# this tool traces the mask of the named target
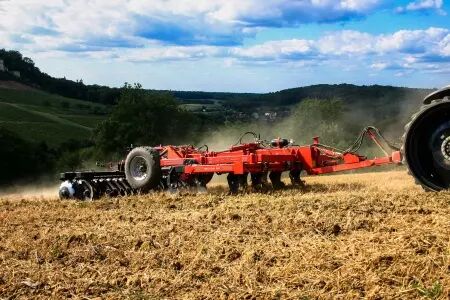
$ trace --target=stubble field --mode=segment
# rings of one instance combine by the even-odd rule
[[[256,193],[229,197],[221,186],[213,187],[207,195],[172,197],[162,193],[117,199],[104,199],[89,203],[61,201],[51,196],[14,195],[0,197],[0,299],[61,298],[88,299],[314,299],[446,299],[450,297],[450,192],[424,193],[403,170],[385,172],[306,178],[307,187],[264,194]]]

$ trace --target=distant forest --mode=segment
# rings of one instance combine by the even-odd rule
[[[272,107],[287,106],[299,103],[303,100],[312,98],[321,99],[340,99],[350,105],[361,106],[362,102],[368,105],[369,109],[375,108],[379,110],[379,107],[385,105],[389,106],[394,103],[413,96],[422,97],[431,91],[424,89],[417,89],[375,85],[371,86],[359,86],[348,84],[341,84],[335,85],[322,84],[295,88],[269,93],[242,93],[187,91],[164,91],[172,94],[174,98],[183,103],[211,104],[213,100],[220,100],[225,101],[228,107],[242,111],[251,111],[256,104]],[[19,71],[21,75],[19,79],[8,73],[0,72],[0,80],[15,80],[46,91],[68,97],[109,105],[117,104],[120,94],[120,88],[95,85],[87,85],[83,83],[82,79],[75,81],[64,78],[55,78],[43,72],[36,66],[31,58],[24,57],[19,51],[0,49],[0,56],[9,70]]]
[[[17,81],[49,93],[109,106],[104,120],[97,124],[91,135],[82,136],[56,147],[49,147],[45,140],[40,143],[31,143],[18,134],[0,126],[0,185],[28,177],[32,179],[38,175],[49,174],[53,177],[58,171],[74,170],[84,166],[89,162],[111,158],[120,159],[128,145],[148,145],[186,143],[207,143],[231,145],[242,132],[253,130],[268,138],[281,135],[293,138],[300,143],[309,143],[312,135],[320,135],[324,142],[343,148],[352,143],[361,128],[368,125],[379,126],[393,141],[398,141],[411,114],[419,108],[422,98],[432,90],[383,86],[357,86],[349,84],[328,85],[324,84],[290,89],[265,94],[180,91],[144,90],[140,84],[126,84],[120,88],[84,84],[82,80],[75,81],[64,78],[55,78],[41,71],[35,65],[32,59],[25,57],[18,51],[9,51],[2,49],[0,56],[8,70],[20,72],[20,78],[9,72],[0,72],[0,80]],[[185,107],[193,104],[206,108],[199,113],[191,111]],[[259,115],[277,115],[270,123]],[[221,107],[218,111],[208,112],[207,105]]]
[[[66,97],[79,99],[97,103],[99,103],[111,105],[116,103],[120,93],[120,89],[97,85],[85,85],[82,80],[76,81],[69,80],[65,78],[55,78],[43,72],[36,66],[31,58],[23,57],[21,53],[17,51],[8,51],[4,49],[0,49],[0,57],[4,62],[5,65],[10,71],[20,71],[20,78],[17,78],[10,74],[5,72],[0,72],[0,80],[15,80],[51,93],[58,94]]]

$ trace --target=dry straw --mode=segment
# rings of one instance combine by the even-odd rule
[[[7,197],[0,201],[0,299],[54,298],[59,299],[71,297],[79,299],[109,298],[150,299],[413,299],[421,298],[446,299],[450,296],[450,193],[426,193],[417,188],[404,171],[306,178],[308,188],[263,194],[227,196],[221,187],[214,187],[207,195],[175,197],[159,194],[118,199],[103,199],[92,203],[62,202],[56,199],[39,197]]]

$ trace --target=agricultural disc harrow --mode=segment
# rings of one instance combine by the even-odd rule
[[[251,132],[245,133],[237,144],[224,151],[209,151],[208,147],[197,148],[191,145],[177,146],[137,147],[129,151],[125,159],[119,162],[115,171],[100,171],[67,172],[61,174],[62,183],[59,191],[60,199],[70,199],[91,200],[106,196],[116,197],[144,193],[154,190],[166,190],[173,193],[181,191],[204,191],[214,174],[226,174],[230,193],[235,194],[250,188],[257,191],[283,188],[285,184],[281,179],[283,171],[288,173],[292,185],[303,185],[300,176],[302,172],[312,175],[317,175],[384,165],[406,163],[410,172],[426,190],[438,191],[450,188],[450,86],[430,94],[425,98],[423,107],[412,118],[411,122],[405,126],[404,144],[400,149],[386,141],[378,129],[374,127],[366,127],[351,146],[344,150],[321,144],[318,137],[313,138],[313,144],[300,146],[287,139],[280,138],[269,141],[261,140],[259,136]],[[379,148],[383,155],[378,158],[369,158],[358,153],[365,137],[371,139]],[[254,141],[247,143],[241,142],[246,135],[252,135]]]

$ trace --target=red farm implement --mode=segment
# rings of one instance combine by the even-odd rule
[[[256,134],[248,132],[244,135],[253,134],[253,141],[244,143],[241,138],[238,143],[223,151],[209,151],[208,147],[177,146],[138,147],[130,150],[125,160],[119,162],[115,171],[96,172],[90,171],[61,173],[60,197],[64,199],[71,198],[83,200],[91,200],[105,196],[122,196],[148,192],[152,190],[168,190],[175,193],[181,189],[204,190],[214,174],[226,174],[230,192],[234,194],[247,189],[249,178],[252,190],[264,190],[268,188],[278,189],[283,187],[284,183],[281,179],[283,172],[288,172],[292,185],[302,185],[300,175],[304,172],[310,175],[317,175],[391,164],[400,164],[406,161],[411,173],[424,188],[437,191],[450,187],[450,102],[449,98],[450,88],[446,88],[429,95],[424,102],[424,107],[416,114],[406,128],[402,150],[390,145],[376,128],[368,127],[364,129],[354,143],[348,149],[342,150],[321,144],[318,137],[314,138],[312,144],[303,146],[295,145],[290,140],[278,138],[269,142],[260,139]],[[365,137],[371,139],[380,149],[381,157],[369,158],[358,153]]]

